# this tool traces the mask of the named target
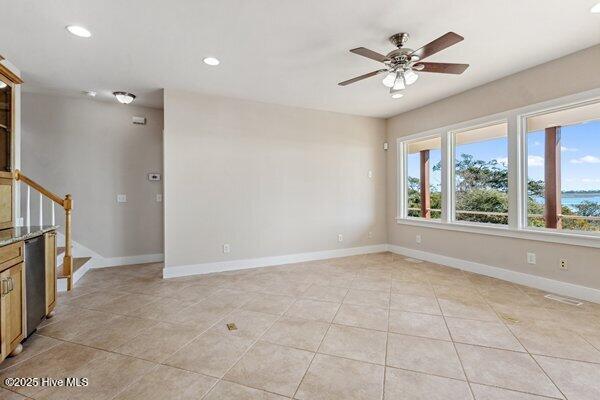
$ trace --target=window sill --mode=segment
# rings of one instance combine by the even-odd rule
[[[557,232],[533,229],[526,229],[518,230],[503,226],[494,226],[490,224],[464,223],[457,222],[449,223],[440,221],[422,220],[415,218],[402,218],[396,217],[397,224],[439,229],[469,233],[497,236],[519,239],[524,239],[544,242],[564,244],[587,247],[600,248],[600,236],[594,234]]]

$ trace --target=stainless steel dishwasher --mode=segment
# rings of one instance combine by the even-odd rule
[[[25,241],[25,265],[27,321],[27,336],[31,335],[36,329],[45,316],[45,289],[45,249],[44,236],[40,236]]]

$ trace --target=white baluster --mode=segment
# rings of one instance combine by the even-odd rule
[[[54,227],[55,223],[55,204],[52,200],[51,204],[52,208],[51,209],[51,223]]]
[[[39,193],[39,226],[43,226],[43,197],[42,193]]]
[[[31,226],[31,222],[30,217],[31,219],[30,210],[30,205],[31,189],[28,185],[27,187],[26,200],[26,225],[27,227]]]

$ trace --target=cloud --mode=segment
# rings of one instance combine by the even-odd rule
[[[508,157],[497,157],[499,158],[495,158],[495,159],[497,162],[506,166],[508,163]]]
[[[542,143],[538,141],[534,141],[533,145],[536,146],[540,146],[541,144]]]
[[[577,159],[571,159],[570,162],[574,164],[582,164],[586,163],[591,164],[596,164],[600,163],[600,158],[595,156],[589,155],[587,155]]]
[[[543,167],[544,165],[544,157],[540,156],[533,155],[529,155],[528,158],[528,166],[533,167]]]
[[[595,183],[600,182],[600,178],[595,179],[587,178],[581,178],[580,181],[584,183]]]
[[[570,148],[565,146],[561,146],[561,152],[576,152],[579,150],[576,148]]]

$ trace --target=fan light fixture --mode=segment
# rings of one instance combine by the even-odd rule
[[[396,76],[397,76],[396,72],[389,72],[383,80],[382,82],[384,86],[388,87],[390,88],[394,86],[396,80]]]
[[[92,36],[91,32],[87,29],[81,26],[74,25],[70,25],[65,28],[70,32],[70,33],[76,36],[83,38],[88,38]]]
[[[398,72],[397,75],[395,82],[393,86],[392,90],[396,91],[405,89],[405,86],[403,74],[400,72]]]
[[[406,84],[406,85],[410,85],[416,82],[419,76],[411,69],[407,69],[409,70],[404,71],[404,80]]]
[[[125,104],[129,104],[133,102],[136,97],[135,95],[127,92],[120,91],[118,92],[113,92],[113,94],[120,103]]]
[[[404,94],[399,92],[394,92],[396,93],[392,93],[391,96],[393,99],[397,99],[403,97]]]
[[[598,3],[591,8],[590,11],[592,13],[600,13],[600,2]]]

